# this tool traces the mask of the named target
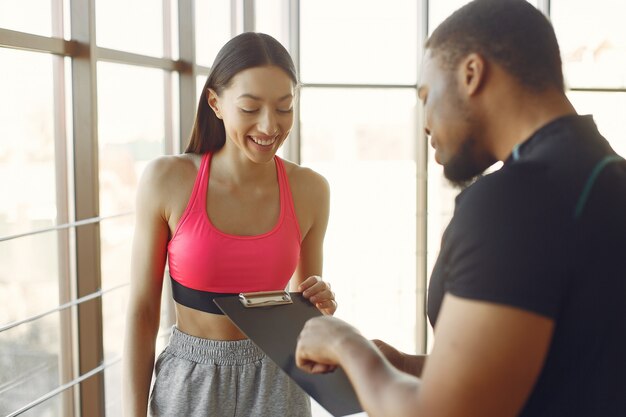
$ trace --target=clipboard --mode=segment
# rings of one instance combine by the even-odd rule
[[[348,378],[342,369],[338,367],[334,372],[323,374],[310,374],[299,369],[295,363],[295,354],[297,339],[306,321],[312,318],[323,314],[300,293],[291,293],[284,291],[270,291],[268,292],[244,293],[234,296],[215,298],[214,302],[233,323],[274,362],[306,392],[331,414],[336,417],[358,413],[363,411]]]

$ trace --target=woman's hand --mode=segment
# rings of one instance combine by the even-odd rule
[[[310,276],[298,286],[298,291],[302,292],[303,296],[313,304],[325,315],[333,315],[337,308],[337,304],[335,300],[335,294],[331,291],[330,284],[322,280],[322,278],[318,276]]]

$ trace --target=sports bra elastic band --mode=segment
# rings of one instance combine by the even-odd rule
[[[184,306],[209,313],[223,315],[223,313],[213,301],[216,298],[228,296],[238,295],[238,293],[217,293],[198,290],[189,288],[182,285],[170,276],[173,297],[176,302]]]

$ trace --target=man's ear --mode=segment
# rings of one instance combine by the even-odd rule
[[[484,84],[486,78],[487,64],[484,58],[480,55],[476,53],[471,53],[464,58],[461,63],[459,68],[460,74],[460,84],[465,90],[467,96],[472,96],[477,93]]]
[[[209,105],[215,114],[218,119],[222,119],[222,116],[219,107],[219,98],[216,92],[209,88],[206,91],[206,98]]]

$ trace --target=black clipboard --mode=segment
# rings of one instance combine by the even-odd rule
[[[311,318],[322,315],[320,311],[299,293],[289,293],[285,291],[274,291],[270,292],[244,293],[234,296],[215,298],[214,302],[231,320],[238,328],[307,393],[335,417],[339,417],[362,412],[358,399],[344,371],[340,367],[331,373],[321,374],[309,374],[296,367],[295,360],[295,351],[298,337],[306,321]]]

